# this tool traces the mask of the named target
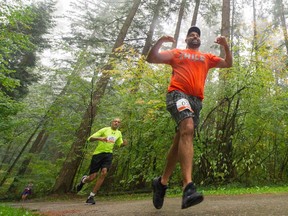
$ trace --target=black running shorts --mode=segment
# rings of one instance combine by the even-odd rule
[[[94,155],[93,154],[91,161],[90,168],[90,172],[89,174],[97,173],[100,169],[107,168],[108,171],[111,166],[113,157],[113,154],[111,153],[102,153]]]

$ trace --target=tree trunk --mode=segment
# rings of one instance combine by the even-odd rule
[[[138,60],[138,65],[143,64],[153,42],[152,41],[155,29],[158,22],[159,15],[163,1],[164,0],[158,0],[157,4],[153,11],[154,12],[151,24],[150,25],[149,30],[147,34],[147,37],[145,41],[144,47],[141,54],[142,54],[143,57],[142,58]],[[143,74],[142,70],[135,70],[134,83],[135,83],[133,88],[131,89],[131,93],[133,94],[137,92],[139,90],[139,86],[142,78],[142,74]],[[140,68],[139,65],[138,68]]]
[[[258,37],[257,26],[256,9],[255,0],[252,0],[253,8],[253,42],[252,46],[255,54],[256,68],[257,71],[258,59]]]
[[[41,139],[38,141],[33,143],[32,147],[30,148],[28,156],[24,160],[21,164],[21,165],[16,175],[16,177],[10,185],[10,186],[7,192],[14,194],[17,188],[17,184],[19,180],[25,174],[28,167],[32,159],[32,154],[35,154],[40,153],[48,137],[48,135],[43,133],[45,133],[45,130],[42,130],[38,135],[36,140],[39,139]],[[40,144],[40,145],[38,144],[39,142]]]
[[[149,30],[147,34],[147,39],[146,39],[144,47],[142,51],[142,55],[147,55],[151,46],[152,46],[152,41],[155,28],[158,21],[159,14],[161,7],[163,3],[163,0],[158,0],[156,7],[154,8],[154,12],[152,22],[150,26]]]
[[[2,168],[4,163],[5,165],[5,163],[8,164],[10,163],[11,155],[9,154],[10,150],[12,147],[12,145],[13,141],[8,141],[10,142],[4,143],[4,146],[7,146],[5,150],[5,153],[3,154],[3,158],[2,158],[0,166],[0,171]]]
[[[217,172],[222,173],[229,173],[225,174],[224,178],[227,179],[231,178],[233,174],[232,166],[232,154],[233,150],[232,141],[232,137],[235,132],[235,126],[237,113],[239,104],[238,99],[235,107],[231,106],[234,98],[234,96],[231,101],[227,100],[227,103],[222,104],[220,110],[222,111],[218,113],[217,128],[216,136],[218,147],[219,154],[223,156],[218,160],[217,167]],[[224,36],[229,40],[230,38],[230,0],[223,0],[222,5],[222,18],[221,31],[221,35]],[[224,90],[226,83],[226,79],[223,75],[223,71],[220,71],[219,76],[219,80]],[[225,58],[225,52],[222,46],[220,46],[220,57]],[[221,112],[225,109],[225,113]],[[224,114],[224,119],[223,117]]]
[[[18,161],[21,157],[27,147],[32,139],[35,135],[40,126],[39,124],[38,126],[30,136],[26,143],[24,145],[16,158],[12,164],[7,171],[0,183],[0,186],[2,186],[8,177],[11,173],[14,167]]]
[[[222,7],[222,18],[221,31],[221,35],[226,37],[229,41],[230,37],[230,0],[223,0]],[[224,58],[225,54],[224,50],[221,45],[220,56],[220,57]]]
[[[96,85],[96,90],[94,91],[92,101],[90,105],[86,110],[83,116],[82,121],[76,133],[76,141],[72,144],[71,149],[67,156],[54,185],[52,192],[57,193],[63,193],[71,191],[73,187],[73,181],[82,158],[82,151],[84,147],[91,130],[91,121],[92,123],[97,113],[97,110],[100,100],[103,96],[110,78],[110,70],[112,69],[112,65],[108,64],[104,69],[103,74],[97,82]],[[135,0],[132,8],[129,13],[117,38],[113,48],[112,53],[119,47],[123,44],[125,37],[138,8],[142,0]]]
[[[178,38],[179,38],[181,24],[183,19],[184,11],[186,4],[186,0],[182,0],[180,7],[179,14],[178,13],[178,18],[175,32],[174,37],[175,41],[172,45],[172,49],[177,47]]]
[[[196,25],[197,21],[198,11],[199,13],[200,0],[195,0],[195,6],[192,19],[191,26],[192,26]]]
[[[42,130],[39,132],[30,149],[28,155],[21,164],[21,165],[16,175],[17,178],[14,179],[10,186],[8,190],[8,192],[13,192],[14,188],[14,185],[18,185],[16,183],[20,177],[24,175],[32,159],[32,155],[30,154],[37,154],[41,152],[49,136],[48,132],[46,130],[50,120],[49,121],[49,116],[53,115],[53,118],[58,118],[56,117],[60,115],[61,111],[54,107],[57,107],[63,95],[65,95],[68,87],[70,86],[70,81],[68,80],[66,84],[60,93],[54,101],[50,106],[47,112],[40,123],[39,122],[37,126],[35,131],[34,129],[33,135],[35,135],[38,129],[42,127]],[[77,76],[78,72],[83,68],[79,67],[73,71],[72,76]],[[85,50],[80,56],[78,60],[78,61],[82,61],[82,60],[85,55],[82,55],[87,51]],[[27,142],[27,147],[31,139],[31,138],[29,138]]]
[[[278,4],[280,15],[279,13],[281,24],[282,29],[285,43],[286,51],[287,56],[288,54],[288,37],[285,17],[284,8],[283,0],[277,0],[277,6]]]

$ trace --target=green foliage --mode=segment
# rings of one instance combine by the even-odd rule
[[[288,189],[287,186],[273,186],[275,185],[267,186],[262,186],[246,187],[239,185],[226,185],[228,186],[213,188],[206,188],[201,191],[207,195],[227,195],[246,194],[256,194],[275,193],[286,193]]]
[[[133,189],[142,188],[155,174],[160,172],[165,161],[163,160],[172,141],[174,128],[174,124],[169,116],[165,106],[165,97],[169,72],[165,69],[158,71],[153,70],[140,58],[135,57],[136,53],[132,50],[127,50],[127,54],[123,53],[125,59],[125,67],[118,64],[117,70],[114,70],[113,80],[110,84],[112,88],[108,88],[105,98],[102,98],[100,110],[111,119],[112,116],[119,116],[123,119],[121,128],[123,135],[128,141],[129,145],[122,149],[115,152],[114,163],[116,169],[113,178],[119,178],[124,180],[113,186],[116,187],[131,189],[131,185],[133,182]],[[171,136],[162,135],[171,133]]]
[[[244,182],[248,185],[253,185],[258,182],[281,181],[285,181],[283,166],[286,160],[286,155],[287,147],[284,140],[287,135],[284,131],[287,130],[287,113],[286,111],[287,101],[282,99],[287,95],[287,89],[275,85],[275,78],[272,69],[272,63],[279,52],[272,53],[266,49],[260,49],[258,55],[265,57],[265,62],[256,62],[256,64],[244,65],[237,65],[219,78],[224,78],[224,82],[213,81],[217,79],[217,74],[207,82],[206,89],[206,95],[201,116],[203,121],[198,130],[198,135],[195,145],[197,149],[195,154],[196,164],[195,168],[196,172],[196,179],[205,179],[202,184],[226,183],[232,181]],[[277,158],[278,164],[275,163],[275,158]],[[280,147],[283,152],[278,152]],[[281,99],[284,103],[279,103]]]
[[[25,209],[19,208],[13,208],[6,205],[0,204],[0,215],[11,216],[28,216],[39,215],[39,214],[31,212],[31,211]]]
[[[41,46],[41,42],[43,45],[43,40],[40,39],[45,32],[43,28],[49,28],[49,24],[43,25],[41,17],[45,18],[45,22],[50,23],[47,15],[48,11],[42,11],[36,6],[26,6],[10,5],[5,2],[1,3],[0,16],[0,24],[1,28],[0,35],[0,86],[1,90],[0,95],[0,131],[6,131],[10,128],[15,126],[11,117],[23,108],[22,104],[13,99],[18,99],[28,92],[28,85],[37,80],[35,74],[32,74],[27,67],[33,67],[36,61],[34,53],[36,52],[37,46]]]
[[[0,16],[2,20],[1,24],[0,41],[0,63],[3,74],[0,77],[0,85],[4,93],[17,100],[27,94],[29,85],[38,80],[38,76],[30,71],[30,68],[35,66],[36,58],[36,51],[40,51],[39,47],[45,47],[47,43],[43,36],[51,26],[51,11],[52,13],[51,5],[46,7],[44,3],[30,6],[18,6],[14,5],[12,6],[7,3],[3,3],[0,12]]]

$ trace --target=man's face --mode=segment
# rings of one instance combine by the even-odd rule
[[[120,126],[121,122],[121,120],[117,118],[113,120],[111,124],[112,129],[114,129],[114,130],[118,128]]]
[[[199,33],[193,32],[192,32],[186,37],[185,41],[187,44],[188,48],[194,48],[192,49],[199,48],[201,44],[201,42],[200,38],[198,34]]]

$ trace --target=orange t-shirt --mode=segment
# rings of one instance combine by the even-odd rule
[[[212,54],[208,53],[202,53],[199,51],[188,49],[171,49],[173,50],[163,51],[164,52],[168,52],[173,55],[172,59],[163,63],[171,65],[172,69],[173,69],[169,87],[168,88],[168,93],[174,90],[178,90],[184,92],[185,94],[198,97],[203,101],[204,95],[204,88],[205,82],[208,72],[210,68],[216,67],[217,63],[221,60],[221,58]]]

